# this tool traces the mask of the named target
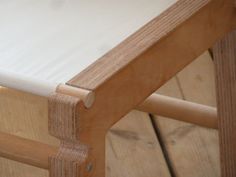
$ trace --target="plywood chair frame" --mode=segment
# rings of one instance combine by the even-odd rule
[[[228,34],[214,46],[213,51],[215,60],[215,64],[217,89],[217,102],[218,112],[219,122],[218,120],[219,128],[220,150],[221,157],[220,155],[221,161],[221,168],[222,176],[236,176],[236,162],[235,141],[236,137],[235,128],[236,128],[235,123],[235,92],[236,62],[236,29],[234,31]]]
[[[61,140],[61,144],[59,148],[49,146],[20,138],[10,135],[0,134],[0,139],[9,139],[8,144],[0,146],[0,155],[12,159],[43,168],[49,169],[50,177],[69,177],[88,176],[105,177],[105,136],[110,127],[118,121],[126,114],[133,109],[137,109],[155,112],[149,102],[159,105],[155,101],[156,95],[149,97],[156,90],[187,65],[236,27],[236,12],[233,0],[179,0],[178,2],[109,52],[92,65],[69,81],[66,85],[58,86],[57,92],[49,98],[49,133]],[[221,134],[228,127],[228,123],[232,123],[232,118],[228,118],[229,122],[224,125],[224,109],[220,109],[220,125],[219,123],[221,141],[228,139],[227,143],[221,143],[222,166],[222,177],[232,177],[236,175],[236,156],[232,150],[236,145],[229,142],[235,137],[228,134],[232,132],[235,136],[234,130]],[[193,121],[191,122],[217,129],[216,116],[216,109],[188,103],[181,103],[183,106],[190,105],[186,112],[191,111],[193,107],[212,119],[208,122],[198,123],[199,121]],[[14,148],[14,142],[18,142],[24,147],[29,149],[29,153],[25,153]],[[222,50],[235,54],[235,48],[230,47]],[[159,104],[167,103],[167,106],[172,106],[166,97],[164,101]],[[41,152],[37,146],[45,147],[45,153]],[[218,70],[221,77],[221,66],[217,61]],[[40,157],[31,152],[31,148],[35,149],[35,153],[39,152]],[[227,102],[229,99],[227,94],[226,97],[222,97],[223,101]],[[218,87],[222,87],[221,82],[222,82],[219,76]],[[218,54],[217,57],[222,60],[223,56]],[[222,94],[219,88],[219,100]],[[218,108],[224,108],[220,103]],[[41,158],[39,161],[34,159]],[[228,43],[228,37],[225,43]],[[176,110],[182,110],[177,107]],[[235,105],[231,101],[230,104]],[[7,153],[11,151],[15,153]],[[228,155],[232,155],[230,159]]]

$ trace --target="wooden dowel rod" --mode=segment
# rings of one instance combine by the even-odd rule
[[[95,94],[91,91],[83,89],[77,87],[73,87],[68,85],[63,84],[59,84],[57,87],[56,92],[58,93],[65,94],[71,96],[79,97],[83,102],[86,108],[90,108],[94,102],[95,98]]]
[[[199,104],[186,101],[156,94],[153,94],[148,98],[141,104],[137,107],[138,110],[158,115],[174,119],[199,125],[200,126],[216,129],[218,128],[217,123],[217,113],[216,108]]]
[[[48,157],[56,154],[58,149],[57,147],[52,146],[38,142],[18,137],[18,136],[8,134],[0,132],[0,156],[9,159],[23,163],[41,168],[45,169],[49,169]]]
[[[171,118],[178,120],[196,124],[205,127],[217,129],[217,117],[216,108],[211,107],[185,101],[165,96],[162,96],[157,94],[153,94],[141,104],[136,108],[139,110]],[[58,147],[52,146],[31,140],[21,138],[17,136],[4,133],[0,132],[0,156],[6,158],[16,161],[35,166],[40,168],[47,169],[49,168],[48,157],[55,155],[58,151]]]

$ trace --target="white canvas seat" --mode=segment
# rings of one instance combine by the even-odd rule
[[[135,109],[151,114],[167,117],[219,130],[220,148],[222,175],[232,174],[232,177],[236,177],[236,157],[234,152],[236,132],[235,116],[236,96],[233,92],[236,88],[235,80],[236,68],[234,64],[236,56],[236,17],[234,0],[119,0],[7,0],[0,0],[0,86],[16,89],[47,97],[42,103],[45,112],[41,112],[41,106],[31,101],[26,105],[33,104],[40,116],[45,115],[48,120],[48,133],[58,139],[61,143],[56,147],[39,142],[26,139],[0,132],[0,156],[9,159],[48,170],[50,177],[70,177],[83,176],[104,177],[106,173],[106,136],[109,129],[123,118],[126,114]],[[158,95],[155,91],[162,86],[201,54],[209,48],[213,48],[216,76],[217,110],[216,108]],[[3,104],[3,117],[13,117],[11,123],[18,119],[18,105],[22,103],[21,97],[15,96],[11,97],[12,91],[8,95],[8,90],[0,89],[3,93],[3,102],[10,108],[6,110]],[[10,96],[11,103],[5,98]]]
[[[177,1],[175,0],[97,0],[73,0],[69,1],[61,0],[44,0],[40,1],[36,0],[6,1],[0,1],[0,85],[25,91],[44,96],[48,96],[53,91],[59,83],[64,83],[83,70],[125,39],[169,7]]]

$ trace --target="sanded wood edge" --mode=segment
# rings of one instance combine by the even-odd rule
[[[49,176],[52,177],[74,177],[85,176],[83,172],[85,168],[83,164],[86,162],[88,155],[89,151],[88,147],[78,142],[62,141],[61,140],[61,144],[57,154],[49,157]]]
[[[79,115],[78,105],[82,103],[81,102],[80,98],[62,94],[55,93],[48,100],[49,106],[48,113],[49,119],[48,117],[49,124],[49,132],[51,135],[63,140],[77,141],[78,139],[77,133],[79,128],[78,125],[78,120]]]
[[[58,147],[52,146],[42,143],[12,135],[1,132],[0,133],[0,156],[9,159],[23,163],[41,168],[45,169],[49,169],[49,164],[48,157],[56,155],[58,150]]]
[[[77,177],[80,175],[84,176],[88,175],[92,173],[93,167],[91,162],[93,162],[91,158],[89,159],[87,158],[89,150],[88,147],[78,142],[70,142],[62,141],[60,147],[53,146],[27,139],[1,132],[0,133],[0,156],[9,159],[40,168],[49,170],[50,176],[63,177]],[[89,160],[87,165],[86,160]]]
[[[79,141],[79,134],[80,128],[79,109],[82,105],[80,98],[62,94],[56,93],[49,98],[49,133],[59,139],[61,143],[57,154],[49,157],[49,171],[50,177],[67,177],[90,176],[95,168],[91,168],[94,164],[91,151],[94,147],[90,144],[86,145]]]
[[[73,174],[79,173],[80,171],[84,170],[88,171],[93,169],[93,165],[91,162],[85,167],[81,170],[81,165],[86,159],[88,155],[89,151],[88,147],[78,142],[70,142],[62,141],[59,150],[57,146],[52,146],[42,143],[38,142],[12,135],[0,132],[0,156],[9,159],[30,165],[45,169],[51,169],[50,173],[52,173],[51,176],[58,176],[58,173],[62,172],[64,167],[65,168],[68,166],[69,171]],[[216,114],[215,109],[210,107],[176,99],[165,96],[163,96],[156,94],[151,95],[145,102],[138,106],[138,110],[146,111],[160,115],[178,117],[175,119],[189,122],[194,123],[200,119],[200,123],[197,122],[198,125],[203,125],[208,127],[212,127],[212,120],[208,117]],[[196,120],[188,120],[192,117],[197,118]],[[202,124],[201,119],[207,121]],[[73,163],[73,165],[69,165],[68,163]],[[212,117],[214,121],[217,119]],[[50,158],[48,162],[49,156]]]
[[[200,9],[210,2],[210,0],[179,0],[173,5],[159,16],[154,19],[130,37],[98,60],[93,64],[80,73],[67,83],[79,85],[83,88],[91,89],[91,90],[97,87],[107,80],[117,72],[128,64],[134,60],[143,53],[145,52],[157,42],[161,39],[166,36],[178,26],[182,23],[189,18]]]
[[[144,102],[139,105],[136,109],[146,112],[166,117],[177,120],[195,124],[201,126],[209,128],[217,129],[218,128],[217,117],[217,113],[216,108],[199,104],[186,101],[157,94],[152,94],[151,96],[147,98]]]
[[[90,90],[82,89],[77,87],[73,87],[68,85],[63,84],[59,84],[56,89],[56,92],[59,93],[67,95],[76,97],[80,98],[83,102],[86,108],[90,108],[94,102],[95,98],[95,94],[91,91]]]
[[[198,12],[193,15],[169,34],[160,40],[156,42],[153,46],[137,57],[123,68],[117,72],[108,80],[103,83],[99,83],[99,87],[91,87],[96,95],[96,99],[92,107],[88,110],[80,110],[81,131],[79,132],[80,138],[83,142],[88,142],[93,141],[91,137],[102,131],[107,130],[131,110],[141,103],[178,72],[195,59],[207,49],[211,47],[216,41],[232,29],[232,21],[235,17],[235,8],[227,4],[232,4],[232,0],[212,0],[210,3],[201,8]],[[79,80],[72,80],[69,84],[83,88],[83,84]]]
[[[49,157],[50,166],[49,173],[50,177],[75,177],[79,176],[81,163],[85,161],[87,154],[87,150],[84,146],[79,144],[78,138],[76,134],[78,127],[78,113],[77,106],[80,102],[80,98],[57,93],[53,95],[49,98],[49,133],[54,136],[60,139],[61,144],[57,154]]]
[[[196,1],[179,0],[184,4],[179,4],[178,13],[190,13],[190,16],[177,26],[175,26],[167,36],[165,29],[162,31],[157,30],[162,24],[146,29],[145,32],[140,33],[137,38],[132,38],[124,42],[125,46],[114,49],[116,52],[105,55],[109,59],[96,69],[84,73],[84,77],[76,77],[67,84],[94,91],[96,95],[96,99],[93,105],[90,109],[79,109],[79,123],[74,130],[79,136],[79,140],[84,143],[89,145],[92,149],[97,159],[96,168],[93,175],[97,177],[104,177],[105,171],[105,167],[104,163],[105,157],[104,148],[104,140],[100,141],[100,137],[105,137],[105,132],[124,115],[134,108],[152,93],[159,87],[172,77],[185,66],[195,59],[199,55],[232,28],[233,11],[233,7],[225,6],[221,6],[231,1],[228,0]],[[155,31],[164,35],[157,40]],[[181,9],[190,3],[190,8],[181,11]],[[110,66],[110,61],[114,62],[117,69]],[[174,23],[177,21],[165,21],[165,16],[161,18],[166,23],[170,22]],[[104,73],[102,70],[106,70]]]
[[[213,49],[214,58],[216,70],[217,99],[218,114],[219,120],[219,131],[220,147],[221,169],[222,177],[236,177],[236,150],[235,152],[236,146],[236,118],[235,120],[236,114],[236,91],[235,93],[236,87],[236,31],[233,32],[227,35],[214,46]]]

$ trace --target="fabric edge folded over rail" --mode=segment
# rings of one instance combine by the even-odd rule
[[[0,68],[0,86],[6,87],[14,89],[31,93],[37,95],[41,96],[46,97],[50,96],[52,93],[56,91],[56,89],[59,84],[60,83],[55,83],[48,81],[39,79],[31,76],[27,76],[19,73],[6,70]]]

